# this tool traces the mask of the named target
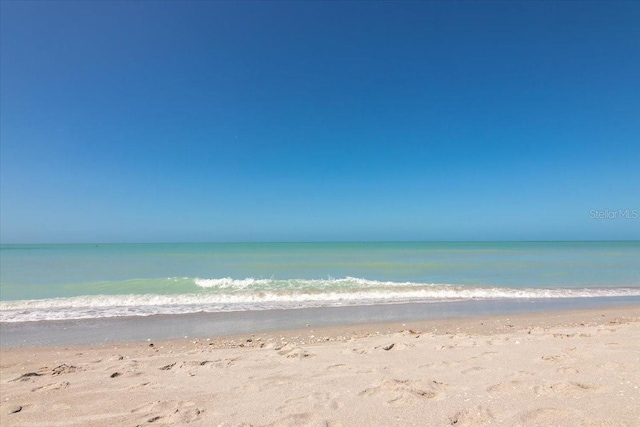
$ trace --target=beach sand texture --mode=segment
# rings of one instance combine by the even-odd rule
[[[4,426],[123,426],[170,425],[241,426],[640,426],[640,307],[469,319],[318,329],[240,336],[221,339],[190,339],[117,345],[3,349],[1,353],[0,386],[0,423]]]

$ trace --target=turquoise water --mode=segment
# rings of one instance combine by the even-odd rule
[[[0,245],[0,320],[6,322],[198,312],[235,311],[409,302],[438,302],[450,300],[640,296],[640,241],[618,242],[470,242],[386,243],[231,243],[195,244],[24,245]]]

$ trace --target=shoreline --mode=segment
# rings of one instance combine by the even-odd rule
[[[629,304],[611,307],[602,307],[583,309],[559,309],[547,311],[534,311],[459,317],[444,317],[396,321],[375,321],[364,323],[325,326],[308,324],[300,327],[251,331],[218,335],[187,336],[168,338],[129,340],[101,343],[66,343],[38,346],[0,346],[0,352],[45,352],[56,351],[62,348],[70,350],[83,349],[133,348],[150,344],[174,346],[206,343],[207,347],[213,349],[259,347],[261,342],[285,342],[297,345],[308,345],[326,342],[346,341],[376,336],[385,336],[408,331],[418,331],[436,336],[440,335],[465,334],[470,336],[481,335],[492,335],[522,330],[604,325],[608,323],[617,323],[640,322],[640,304]]]
[[[297,329],[327,327],[345,327],[375,323],[400,323],[444,319],[463,319],[482,316],[510,315],[543,312],[554,312],[581,309],[591,309],[640,305],[640,297],[597,297],[591,298],[533,299],[505,300],[472,300],[441,302],[390,304],[274,310],[266,310],[143,316],[27,322],[0,322],[0,341],[3,348],[67,345],[90,345],[184,338],[213,338],[240,334],[273,332]]]
[[[171,425],[181,424],[239,426],[391,425],[462,426],[492,425],[517,426],[559,425],[576,426],[593,425],[632,426],[640,417],[640,305],[620,307],[412,321],[329,327],[312,327],[219,337],[144,341],[115,344],[9,348],[0,348],[0,413],[4,425]]]

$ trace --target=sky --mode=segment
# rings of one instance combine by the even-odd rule
[[[640,240],[640,2],[372,1],[337,2],[109,1],[1,1],[0,6],[0,241],[4,243],[272,241],[524,240]]]

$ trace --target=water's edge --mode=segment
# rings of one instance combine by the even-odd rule
[[[230,335],[258,333],[314,327],[342,326],[371,323],[400,322],[514,314],[601,308],[640,304],[640,297],[598,297],[594,298],[532,299],[465,301],[457,301],[441,303],[415,303],[341,307],[308,308],[292,310],[273,310],[215,313],[202,313],[92,319],[10,323],[0,323],[0,342],[2,348],[71,345],[94,345],[181,338],[213,338]]]

